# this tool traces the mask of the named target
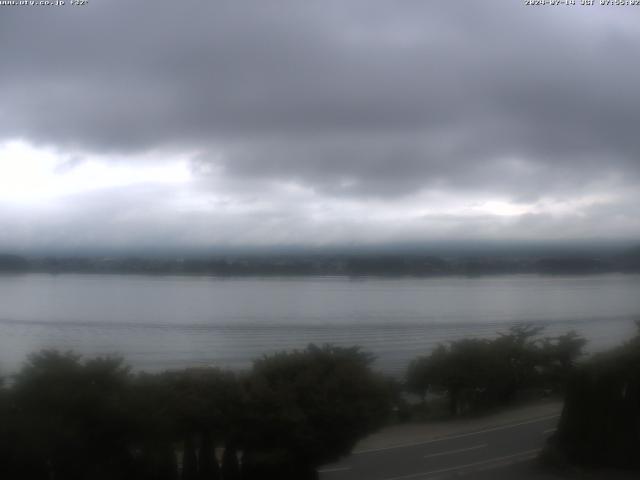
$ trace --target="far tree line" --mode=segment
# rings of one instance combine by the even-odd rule
[[[506,255],[489,252],[436,254],[425,252],[398,251],[362,253],[332,252],[228,254],[204,256],[169,257],[129,256],[56,256],[28,257],[0,252],[0,273],[84,273],[162,275],[207,275],[224,277],[263,276],[296,276],[397,277],[411,277],[455,275],[530,274],[588,274],[612,272],[640,272],[640,247],[611,252],[586,251],[582,252],[551,251],[511,253]]]

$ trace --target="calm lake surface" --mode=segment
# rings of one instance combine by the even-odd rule
[[[546,325],[549,336],[573,329],[588,337],[590,352],[613,346],[631,336],[635,330],[634,320],[640,318],[640,275],[555,276],[517,275],[471,278],[461,277],[389,279],[305,278],[241,278],[225,279],[208,277],[26,274],[0,276],[0,370],[5,373],[18,367],[28,353],[43,348],[54,347],[89,354],[120,354],[136,368],[151,370],[199,365],[243,368],[261,354],[283,349],[300,348],[311,342],[361,346],[377,355],[379,369],[396,374],[416,355],[429,352],[437,343],[468,336],[492,336],[516,322],[533,322]]]

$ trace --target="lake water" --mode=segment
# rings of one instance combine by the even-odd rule
[[[634,334],[634,320],[640,318],[640,275],[555,276],[517,275],[470,278],[460,277],[353,280],[341,277],[319,278],[242,278],[225,279],[208,277],[26,274],[0,276],[0,370],[6,372],[17,368],[29,352],[50,347],[73,350],[87,354],[121,354],[135,368],[153,370],[199,365],[244,368],[261,354],[284,349],[301,348],[310,342],[360,346],[378,356],[377,367],[390,373],[399,373],[415,355],[429,352],[437,343],[468,336],[492,336],[518,321],[545,324],[549,335],[574,329],[588,337],[591,352],[615,345]]]

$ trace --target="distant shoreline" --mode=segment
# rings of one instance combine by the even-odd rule
[[[513,255],[437,256],[422,254],[399,254],[285,255],[232,255],[195,258],[113,257],[98,256],[88,257],[55,256],[26,258],[18,255],[0,254],[0,273],[85,274],[113,274],[202,276],[227,278],[240,277],[330,277],[353,278],[411,278],[463,276],[467,277],[528,274],[551,275],[640,274],[640,251],[634,251],[605,255],[570,254],[542,255]]]
[[[550,278],[557,277],[589,277],[615,275],[640,275],[640,270],[630,270],[622,271],[618,270],[589,272],[501,272],[469,273],[457,272],[438,274],[363,274],[359,275],[349,274],[328,274],[318,273],[300,274],[266,273],[228,274],[181,272],[139,272],[117,271],[46,271],[42,270],[14,271],[0,270],[0,278],[27,275],[63,276],[68,275],[79,276],[83,275],[90,276],[126,276],[131,277],[154,278],[170,277],[175,278],[207,278],[224,280],[241,279],[301,279],[335,279],[359,281],[374,280],[398,280],[452,278],[461,278],[474,279],[498,277],[546,277]]]

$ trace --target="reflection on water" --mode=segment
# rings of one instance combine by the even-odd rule
[[[274,350],[302,347],[311,342],[362,346],[378,356],[378,366],[389,372],[399,372],[413,356],[429,351],[436,343],[466,336],[491,336],[515,322],[531,321],[547,325],[547,334],[553,334],[575,329],[589,338],[591,351],[618,343],[634,331],[633,319],[640,318],[640,275],[609,275],[576,277],[508,276],[475,278],[381,279],[353,280],[342,278],[252,279],[220,279],[204,277],[153,277],[85,275],[24,275],[0,277],[0,367],[4,370],[15,368],[27,352],[46,347],[68,348],[91,354],[121,353],[133,366],[150,370],[206,364],[241,368],[247,366],[252,358]]]

